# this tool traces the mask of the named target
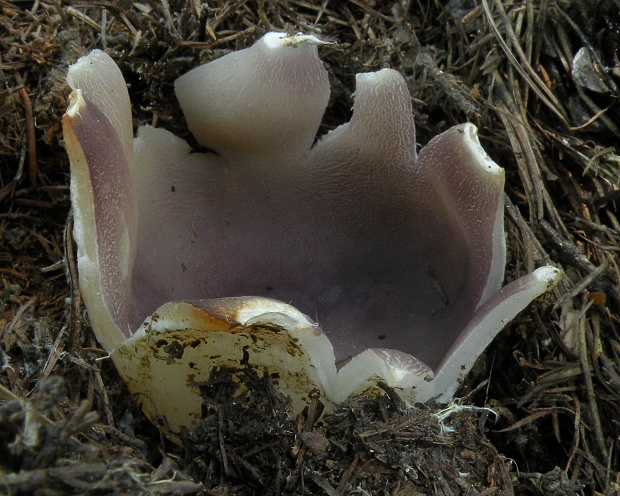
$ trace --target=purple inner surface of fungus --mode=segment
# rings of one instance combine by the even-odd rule
[[[416,158],[414,128],[410,98],[405,80],[393,70],[358,76],[352,120],[311,145],[327,103],[328,80],[314,44],[272,50],[259,44],[216,61],[218,69],[200,75],[209,89],[194,99],[180,98],[186,114],[193,105],[214,121],[202,126],[187,116],[197,140],[217,153],[191,154],[187,144],[166,132],[147,127],[139,130],[130,164],[107,157],[123,150],[113,130],[94,141],[86,137],[101,118],[96,111],[75,117],[73,127],[78,140],[88,144],[99,250],[102,262],[103,289],[117,326],[128,336],[159,306],[172,300],[192,300],[251,295],[274,298],[292,304],[321,325],[332,342],[338,362],[369,348],[393,348],[409,353],[435,369],[489,291],[499,289],[503,267],[502,241],[501,200],[503,180],[490,180],[462,136],[472,128],[460,125],[433,139]],[[118,258],[125,235],[135,244],[129,274],[123,274]],[[244,122],[228,133],[225,120],[231,115]],[[249,85],[258,85],[258,94],[242,95]],[[235,75],[229,81],[220,75],[218,67]],[[281,58],[294,57],[295,64],[284,64]],[[500,275],[491,273],[495,265],[501,265]]]

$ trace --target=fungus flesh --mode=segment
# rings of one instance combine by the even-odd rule
[[[292,397],[296,410],[317,395],[330,404],[369,391],[381,379],[411,401],[448,400],[481,352],[507,323],[534,298],[551,288],[560,276],[556,268],[545,266],[501,289],[505,262],[503,219],[503,172],[482,149],[473,124],[458,125],[437,136],[417,154],[410,96],[405,79],[393,69],[357,75],[352,120],[315,140],[330,94],[327,73],[318,56],[316,37],[269,32],[252,46],[194,69],[177,80],[174,88],[193,136],[208,152],[193,152],[185,141],[162,129],[142,125],[134,139],[128,91],[120,70],[109,56],[97,49],[70,67],[68,81],[73,90],[63,124],[72,177],[71,186],[81,288],[94,331],[149,416],[165,415],[173,431],[189,424],[200,412],[197,382],[206,380],[213,366],[237,366],[245,356],[254,367],[277,374],[279,386]]]

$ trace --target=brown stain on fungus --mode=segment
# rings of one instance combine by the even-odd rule
[[[243,325],[232,315],[212,314],[193,304],[181,303],[176,307],[172,307],[171,314],[161,315],[157,325],[147,321],[152,339],[140,340],[125,344],[115,351],[113,358],[118,367],[134,377],[128,384],[150,419],[161,419],[165,411],[168,417],[162,420],[174,430],[178,429],[199,417],[201,396],[198,386],[205,384],[214,370],[248,368],[260,375],[267,374],[280,391],[287,391],[301,409],[314,397],[321,396],[312,377],[315,371],[306,353],[286,329],[268,322]],[[181,309],[185,317],[182,322],[170,318]],[[175,328],[166,328],[165,323],[176,322]],[[153,394],[152,388],[158,388],[160,396]],[[178,387],[180,377],[185,387]],[[180,422],[174,418],[190,419]],[[140,365],[135,367],[137,357]],[[134,365],[127,365],[132,360]]]

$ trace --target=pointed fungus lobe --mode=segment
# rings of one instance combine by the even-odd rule
[[[314,142],[329,96],[329,82],[313,36],[268,33],[253,45],[192,70],[178,79],[174,87],[190,129],[200,144],[214,152],[194,153],[185,141],[164,130],[143,125],[133,139],[130,104],[124,80],[113,59],[95,49],[70,68],[68,80],[74,90],[63,124],[72,171],[72,193],[81,288],[94,330],[133,392],[141,392],[143,407],[151,417],[164,414],[173,430],[190,423],[199,413],[200,398],[192,383],[206,379],[213,366],[238,365],[246,352],[253,366],[278,374],[280,387],[291,396],[297,410],[314,394],[333,404],[371,389],[381,379],[412,401],[424,401],[435,395],[447,402],[479,355],[501,329],[533,299],[551,288],[560,276],[557,269],[545,266],[501,289],[506,253],[503,226],[503,170],[483,151],[472,123],[455,126],[433,139],[417,154],[410,96],[403,76],[391,69],[357,75],[352,119]],[[166,355],[173,341],[181,346],[174,356]]]

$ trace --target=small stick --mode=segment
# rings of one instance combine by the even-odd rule
[[[20,91],[20,96],[24,107],[26,124],[27,143],[28,155],[29,180],[32,187],[36,187],[37,179],[37,172],[36,145],[34,121],[32,111],[32,107],[30,99],[26,89],[22,87]]]

